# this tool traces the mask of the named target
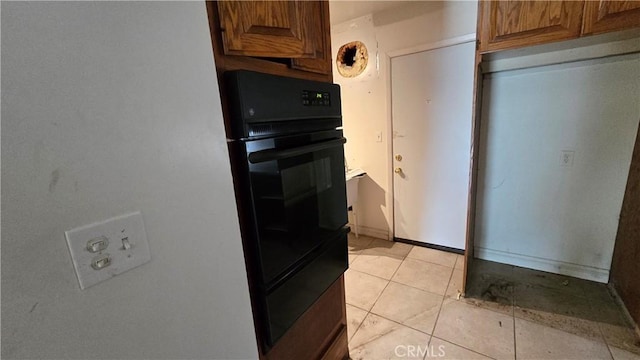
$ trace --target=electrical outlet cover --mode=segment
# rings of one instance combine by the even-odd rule
[[[136,212],[116,217],[100,222],[73,229],[65,232],[67,242],[81,290],[87,288],[150,261],[150,253],[141,213]],[[102,246],[93,246],[97,240]]]
[[[575,155],[575,151],[571,150],[562,150],[561,152],[560,165],[563,167],[572,167]]]

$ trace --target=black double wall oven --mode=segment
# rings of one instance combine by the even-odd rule
[[[347,219],[343,145],[346,141],[342,132],[340,90],[338,85],[277,76],[247,71],[232,71],[225,74],[230,120],[226,127],[232,132],[229,143],[245,256],[254,308],[254,316],[265,346],[270,348],[348,267],[347,246]]]

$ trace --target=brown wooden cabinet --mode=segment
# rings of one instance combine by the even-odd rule
[[[331,49],[329,12],[328,1],[303,1],[304,5],[308,8],[311,13],[313,18],[318,22],[311,25],[308,34],[315,44],[314,53],[312,58],[293,58],[291,66],[295,69],[322,74],[332,74],[332,58]]]
[[[583,1],[554,1],[482,1],[481,6],[480,50],[486,52],[539,44],[553,41],[564,40],[578,37],[581,33]]]
[[[640,27],[640,1],[612,1],[603,0],[599,1],[586,1],[584,10],[582,35],[595,34],[636,27]]]
[[[214,52],[217,68],[227,70],[242,69],[328,82],[332,81],[329,10],[327,1],[219,1],[207,3]]]
[[[314,57],[315,39],[310,32],[313,26],[308,26],[307,22],[313,19],[312,9],[302,2],[284,1],[221,1],[217,3],[220,16],[220,24],[225,54],[230,55],[295,58],[302,57]]]
[[[479,47],[480,53],[485,53],[577,38],[582,36],[636,27],[640,27],[640,1],[588,1],[503,1],[481,0],[479,4],[479,14],[478,35],[480,42]]]

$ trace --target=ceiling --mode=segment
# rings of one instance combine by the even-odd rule
[[[392,8],[402,6],[415,1],[384,1],[350,0],[329,0],[330,12],[330,20],[331,24],[336,24],[359,17],[369,14],[371,14]]]

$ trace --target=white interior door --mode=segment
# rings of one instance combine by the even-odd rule
[[[453,46],[392,58],[391,64],[393,141],[394,171],[394,237],[464,250],[466,228],[469,175],[475,42],[470,42]]]

